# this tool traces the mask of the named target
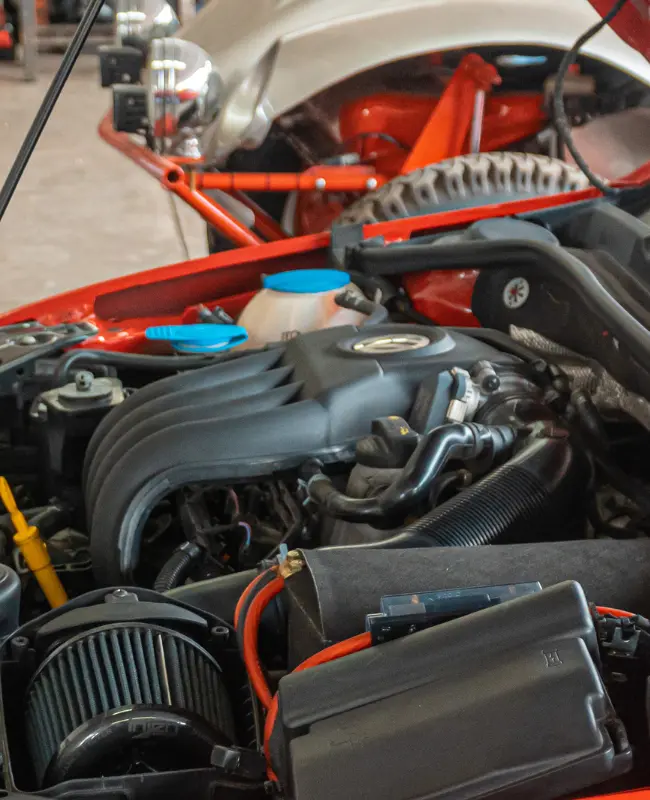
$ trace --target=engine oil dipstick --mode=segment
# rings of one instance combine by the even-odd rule
[[[28,524],[23,514],[18,508],[14,497],[6,478],[0,476],[0,497],[10,517],[16,532],[13,539],[29,568],[37,580],[48,602],[52,608],[56,608],[66,603],[68,599],[64,588],[52,564],[45,542],[41,539],[38,528]]]

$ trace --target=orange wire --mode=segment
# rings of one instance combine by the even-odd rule
[[[340,658],[369,648],[372,644],[371,634],[367,632],[335,644],[313,655],[301,663],[293,672],[297,672],[336,660]],[[265,722],[264,737],[264,750],[268,765],[268,776],[270,780],[277,781],[277,777],[270,766],[271,761],[269,748],[271,735],[277,718],[278,710],[278,694],[276,693],[271,702]]]
[[[259,658],[257,644],[260,621],[264,610],[271,600],[284,589],[284,579],[279,575],[259,591],[252,601],[243,624],[243,657],[250,681],[257,696],[264,707],[268,710],[271,706],[272,698]]]
[[[240,597],[237,603],[234,614],[234,624],[235,628],[238,628],[239,619],[244,604],[254,589],[269,571],[270,570],[265,570],[254,578],[246,587]],[[275,566],[272,570],[276,570]]]
[[[596,606],[596,610],[599,614],[604,615],[610,615],[619,618],[630,618],[638,615],[627,611],[614,608],[607,607],[601,606]]]

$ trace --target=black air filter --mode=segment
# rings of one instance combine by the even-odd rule
[[[105,774],[103,764],[112,760],[120,763],[119,768],[133,772],[136,766],[151,767],[137,750],[149,734],[155,734],[160,745],[167,738],[177,753],[181,750],[181,737],[187,745],[191,737],[218,742],[233,738],[230,708],[217,663],[206,651],[186,636],[164,628],[146,624],[128,623],[107,625],[80,634],[60,645],[41,664],[28,689],[26,721],[28,742],[39,786],[69,778]],[[97,763],[89,765],[88,740],[91,729],[96,745]],[[172,757],[169,764],[157,764],[156,769],[180,767]],[[63,772],[59,763],[62,758],[66,763]]]

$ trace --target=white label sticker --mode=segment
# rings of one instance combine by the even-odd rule
[[[510,309],[517,309],[522,307],[528,300],[530,292],[530,286],[527,280],[521,277],[517,277],[510,280],[503,289],[503,302],[506,307]]]

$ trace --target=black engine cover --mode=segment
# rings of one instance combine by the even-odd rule
[[[174,489],[192,482],[250,480],[295,467],[309,456],[331,461],[350,457],[355,441],[370,432],[372,420],[388,415],[409,416],[420,382],[456,367],[468,368],[481,359],[504,365],[516,363],[516,359],[470,337],[441,328],[393,324],[364,329],[340,327],[303,335],[285,344],[155,382],[135,393],[104,418],[90,443],[84,469],[86,505],[90,524],[93,562],[99,584],[109,585],[130,575],[137,561],[142,524],[155,504]]]

